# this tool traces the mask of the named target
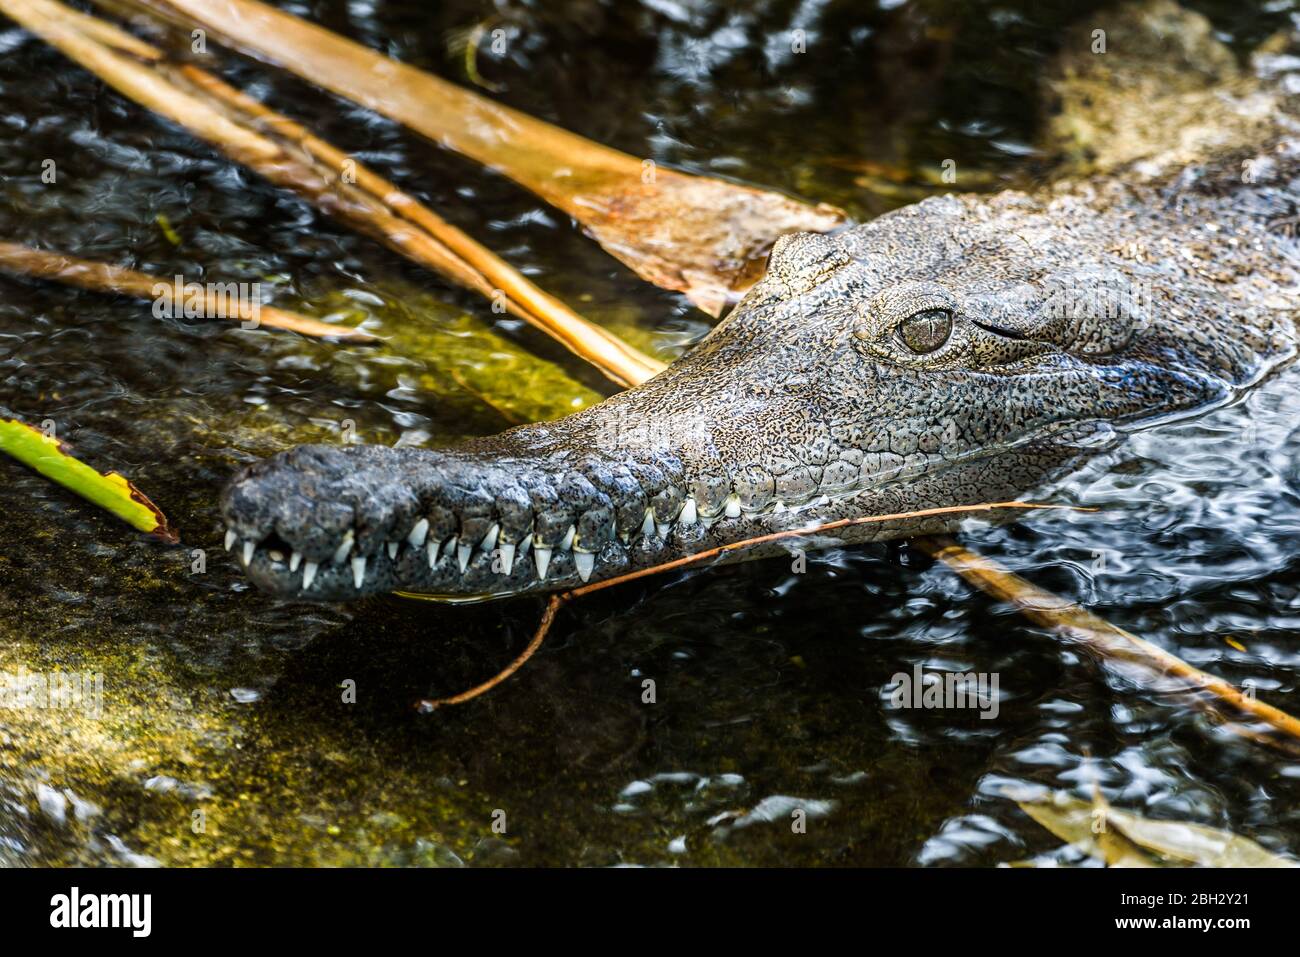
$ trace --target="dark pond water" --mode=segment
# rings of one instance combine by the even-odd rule
[[[570,606],[539,656],[497,692],[461,709],[414,715],[415,697],[456,693],[496,672],[529,640],[541,607],[535,599],[457,609],[390,598],[342,608],[278,604],[250,591],[219,546],[216,494],[239,464],[303,441],[337,441],[347,420],[367,442],[435,442],[496,431],[515,419],[552,417],[599,399],[602,382],[543,340],[257,180],[118,96],[21,31],[0,24],[0,236],[171,275],[263,282],[280,305],[363,321],[390,341],[373,350],[152,318],[148,305],[0,278],[0,413],[53,423],[87,460],[130,474],[181,527],[184,548],[157,545],[9,462],[0,467],[0,671],[102,673],[103,712],[0,710],[0,864],[989,864],[1034,858],[1076,860],[1002,793],[1012,783],[1090,794],[1095,780],[1114,804],[1148,815],[1228,827],[1279,851],[1300,852],[1300,768],[1223,731],[1184,703],[1140,691],[908,551],[857,549],[814,554],[804,575],[776,560],[625,585]],[[505,102],[639,156],[837,203],[862,220],[932,192],[930,172],[951,156],[984,189],[1036,177],[1036,88],[1056,36],[1091,4],[622,2],[523,3],[354,1],[286,4],[286,8],[464,84],[463,36],[487,17],[507,32],[507,53],[480,52],[479,68]],[[966,543],[1196,664],[1300,713],[1298,438],[1300,379],[1286,372],[1231,409],[1145,433],[1068,482],[1056,497],[1102,508],[966,532]],[[647,287],[532,196],[362,110],[225,54],[224,73],[395,179],[589,316],[669,359],[709,328],[682,299]],[[884,686],[914,666],[1000,674],[1000,713],[889,710]],[[1196,5],[1243,52],[1289,21],[1291,3]],[[793,29],[808,31],[806,55],[768,39]],[[807,833],[791,832],[791,808],[808,812]],[[45,159],[56,161],[57,183],[40,180]],[[657,703],[642,703],[644,679],[655,680]]]

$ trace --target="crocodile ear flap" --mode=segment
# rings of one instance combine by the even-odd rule
[[[767,276],[778,280],[788,287],[791,293],[796,294],[811,290],[827,275],[834,270],[848,264],[852,259],[842,245],[834,238],[819,233],[794,233],[781,236],[775,241],[768,261]]]

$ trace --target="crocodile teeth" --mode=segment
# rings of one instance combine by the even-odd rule
[[[429,527],[429,523],[427,519],[421,518],[412,528],[406,539],[412,548],[418,548],[424,546]]]
[[[647,507],[640,530],[642,536],[649,538],[655,531],[655,526],[653,509]]]
[[[313,582],[319,567],[317,563],[308,561],[304,566],[302,585],[302,590],[305,591],[309,590]]]
[[[516,545],[510,543],[502,542],[500,548],[501,573],[505,575],[511,574],[515,558]]]
[[[355,589],[360,589],[364,582],[367,560],[365,556],[357,556],[352,559],[351,564]]]
[[[290,554],[289,565],[290,572],[296,572],[302,561],[302,554],[294,551]]]
[[[727,518],[735,519],[740,517],[741,513],[741,507],[738,495],[733,493],[726,498],[724,512]]]
[[[679,523],[683,525],[691,525],[697,520],[698,514],[695,499],[692,497],[687,497],[678,518]]]
[[[239,538],[234,530],[226,530],[224,541],[224,547],[227,552],[229,552]]]
[[[332,561],[336,564],[340,564],[345,561],[352,548],[354,538],[354,534],[352,530],[348,530],[344,536],[343,539],[332,557]]]
[[[527,555],[531,549],[532,545],[532,532],[526,534],[518,544],[518,555],[521,559]]]
[[[285,557],[282,551],[276,550],[270,550],[268,553],[268,557],[272,562],[279,563],[283,562]]]
[[[671,530],[671,525],[667,523],[656,524],[656,532],[659,538],[666,540]]]
[[[584,582],[588,581],[594,568],[595,558],[595,553],[580,551],[574,551],[574,558],[575,566],[580,577]]]
[[[249,565],[253,559],[256,543],[247,539],[243,546],[242,557],[244,566]]]
[[[576,527],[572,524],[558,545],[560,549],[566,551],[571,549],[576,538]]]
[[[441,543],[435,540],[429,540],[426,546],[429,568],[434,568],[437,562]]]
[[[547,571],[552,555],[552,549],[540,546],[536,546],[534,550],[534,554],[539,580],[544,580],[546,576]]]
[[[499,525],[494,523],[482,540],[479,546],[483,551],[492,551],[496,546],[499,533]]]
[[[387,551],[390,559],[395,561],[400,543],[395,541],[390,541],[386,543],[387,547]]]
[[[460,571],[462,574],[466,571],[473,549],[472,545],[466,544],[460,544],[457,548],[457,558]]]

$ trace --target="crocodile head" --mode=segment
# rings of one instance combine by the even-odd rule
[[[407,591],[465,599],[568,588],[755,536],[843,519],[1010,499],[1036,488],[1113,430],[1222,403],[1291,353],[1291,334],[1267,310],[1228,305],[1224,286],[1172,255],[1154,264],[1128,247],[1167,227],[1129,209],[1066,196],[1045,203],[1009,192],[987,200],[951,197],[929,200],[833,236],[799,234],[778,240],[765,275],[726,319],[688,355],[645,384],[559,421],[530,425],[445,450],[359,446],[296,448],[246,468],[226,489],[221,506],[229,535],[255,584],[286,598],[341,600],[378,592]],[[950,525],[951,517],[933,516],[843,527],[837,538],[852,541],[936,532]]]

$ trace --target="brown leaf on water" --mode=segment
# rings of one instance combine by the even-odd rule
[[[700,309],[716,317],[749,286],[758,271],[749,267],[765,258],[774,239],[783,234],[800,231],[825,232],[844,224],[844,213],[825,204],[813,207],[776,193],[664,169],[654,170],[652,183],[643,182],[640,167],[633,176],[614,177],[567,200],[582,207],[583,217],[570,210],[592,237],[644,279],[660,287],[683,293]]]
[[[1018,800],[1018,806],[1035,821],[1067,843],[1112,866],[1126,867],[1181,866],[1274,868],[1291,868],[1299,866],[1296,861],[1269,851],[1251,839],[1220,829],[1193,823],[1150,819],[1112,807],[1099,797],[1090,803],[1063,792],[1051,792],[1034,800]]]
[[[1252,840],[1227,831],[1193,823],[1147,819],[1127,812],[1112,809],[1108,816],[1114,827],[1135,843],[1164,857],[1183,861],[1194,865],[1212,867],[1292,868],[1299,866],[1295,861],[1270,852]]]
[[[1094,804],[1077,799],[1063,792],[1055,792],[1040,800],[1018,802],[1021,809],[1038,823],[1069,845],[1110,866],[1143,868],[1157,866],[1150,858],[1121,835],[1116,836],[1106,831],[1106,811]]]

